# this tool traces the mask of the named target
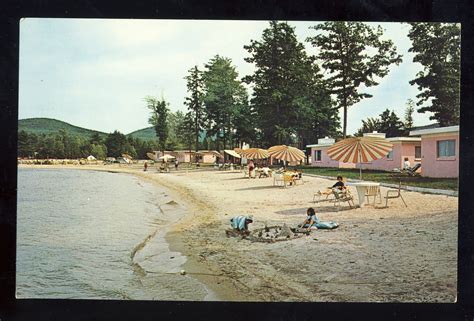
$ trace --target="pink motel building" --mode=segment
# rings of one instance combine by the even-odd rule
[[[412,167],[417,163],[421,163],[421,137],[393,137],[385,139],[394,145],[391,152],[389,152],[386,157],[365,163],[357,164],[356,168],[378,170],[391,171],[397,168],[403,168],[406,157]],[[382,138],[385,138],[385,133],[368,133],[363,136],[374,136]]]
[[[411,131],[409,136],[421,136],[421,162],[422,176],[444,178],[453,178],[459,176],[459,126],[452,126],[448,127],[443,127]]]
[[[330,158],[327,154],[327,149],[335,143],[335,139],[327,137],[318,139],[318,144],[307,145],[306,147],[311,149],[311,166],[318,167],[324,167],[347,168],[354,168],[356,164],[350,163],[346,163],[337,161]]]
[[[386,139],[393,144],[393,149],[386,157],[371,162],[359,164],[349,163],[345,163],[333,160],[327,155],[327,149],[335,143],[335,139],[325,137],[324,139],[318,139],[318,144],[308,145],[306,146],[311,148],[311,166],[320,167],[351,168],[359,168],[360,165],[363,169],[382,170],[391,171],[395,168],[403,168],[403,164],[406,157],[412,166],[421,162],[421,137],[396,137]],[[373,136],[383,138],[385,138],[385,133],[367,133],[363,136]]]

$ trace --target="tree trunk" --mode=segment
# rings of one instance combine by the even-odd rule
[[[345,102],[343,108],[344,109],[343,120],[343,139],[347,138],[346,137],[347,121],[347,106]]]

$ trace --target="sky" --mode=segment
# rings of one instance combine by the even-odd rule
[[[261,40],[263,30],[269,26],[268,21],[166,20],[75,19],[25,18],[20,21],[19,110],[19,119],[38,117],[54,118],[77,126],[109,133],[117,130],[125,134],[150,126],[148,122],[149,112],[143,99],[147,96],[162,97],[169,102],[171,111],[186,110],[184,101],[187,94],[185,77],[195,64],[202,70],[207,62],[217,54],[231,59],[241,77],[252,73],[255,66],[243,60],[250,55],[243,47],[252,40]],[[348,111],[348,133],[353,135],[362,125],[361,120],[370,117],[377,117],[387,108],[394,111],[403,120],[407,99],[417,100],[418,88],[408,84],[422,68],[421,64],[413,62],[413,54],[408,52],[411,43],[407,36],[409,26],[401,23],[367,23],[372,26],[381,25],[385,30],[383,38],[392,40],[403,57],[401,65],[391,65],[389,74],[381,79],[378,86],[367,88],[365,92],[374,95],[350,107]],[[303,22],[287,21],[295,30],[298,40],[304,44],[308,54],[313,55],[317,52],[305,39],[316,34],[315,30],[308,28],[320,22],[314,21]],[[434,123],[428,119],[431,113],[414,113],[414,125],[419,126]]]

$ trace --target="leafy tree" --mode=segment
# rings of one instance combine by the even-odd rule
[[[107,156],[107,149],[105,145],[101,144],[91,144],[90,150],[90,154],[94,156],[95,158],[104,160]]]
[[[373,97],[367,93],[360,92],[360,85],[367,87],[378,85],[375,77],[381,78],[388,74],[390,65],[394,63],[398,65],[402,60],[391,40],[380,40],[384,32],[380,26],[376,29],[359,22],[326,22],[309,28],[322,32],[315,36],[306,38],[310,43],[317,48],[318,52],[317,58],[322,62],[322,67],[330,73],[327,82],[330,90],[337,98],[337,107],[343,109],[343,137],[346,138],[347,120],[347,114],[348,108],[363,99]]]
[[[205,70],[202,77],[204,86],[204,93],[203,98],[205,114],[207,119],[206,127],[208,136],[215,136],[218,151],[221,148],[219,142],[222,140],[224,148],[232,144],[236,121],[235,120],[236,113],[243,111],[243,107],[247,102],[247,94],[246,90],[238,79],[238,74],[234,66],[231,65],[231,59],[217,55],[205,65]]]
[[[192,120],[193,124],[194,135],[195,145],[195,150],[198,150],[199,141],[199,137],[200,133],[203,128],[204,117],[203,104],[203,88],[202,71],[199,70],[197,66],[195,66],[187,72],[190,74],[184,78],[187,80],[187,90],[191,96],[185,98],[185,105],[188,106],[188,117],[187,121]]]
[[[33,157],[36,155],[33,153],[37,152],[39,146],[38,145],[38,139],[37,135],[33,133],[29,133],[23,130],[21,130],[18,134],[18,156],[21,157]]]
[[[233,126],[235,131],[233,135],[234,140],[233,145],[236,146],[240,146],[244,142],[250,143],[253,145],[259,141],[257,135],[256,129],[255,127],[256,125],[254,120],[256,115],[255,111],[249,103],[247,97],[242,97],[241,103],[236,106],[233,111]]]
[[[99,133],[95,132],[91,135],[89,142],[91,143],[89,144],[100,144],[104,141],[103,140]]]
[[[108,156],[116,157],[120,157],[122,153],[125,153],[124,146],[128,143],[125,135],[116,130],[112,133],[108,134],[108,135],[105,141]]]
[[[400,136],[404,134],[404,124],[400,120],[393,110],[387,109],[381,113],[378,118],[369,118],[366,120],[362,120],[362,127],[357,131],[356,136],[363,136],[364,133],[370,133],[374,131],[386,134],[386,137],[396,137]]]
[[[365,120],[362,120],[362,126],[357,132],[354,136],[363,136],[364,133],[370,133],[376,131],[380,131],[381,126],[380,121],[380,119],[376,118],[370,118],[370,117]]]
[[[179,133],[177,136],[179,140],[183,145],[189,149],[190,154],[191,154],[194,138],[195,140],[195,119],[192,112],[188,111],[177,125],[177,128]]]
[[[149,119],[149,123],[154,126],[160,150],[164,152],[166,148],[166,145],[169,133],[168,122],[168,115],[169,111],[168,104],[162,97],[161,101],[154,97],[148,96],[145,99],[147,103],[147,107],[151,110],[151,114]]]
[[[412,23],[408,36],[412,42],[412,46],[408,51],[416,53],[412,61],[421,63],[424,69],[418,73],[415,78],[409,82],[412,86],[416,84],[421,92],[417,96],[418,99],[417,106],[423,106],[417,110],[421,113],[431,112],[435,115],[430,116],[430,119],[435,120],[442,126],[449,126],[459,124],[460,92],[460,51],[461,47],[460,40],[461,33],[459,24],[429,23]]]
[[[391,110],[387,109],[381,114],[380,115],[380,129],[379,131],[386,134],[386,137],[397,137],[403,135],[404,131],[404,125],[399,118],[392,109],[391,113],[390,111]]]
[[[298,142],[302,143],[307,138],[312,126],[320,120],[322,108],[318,103],[329,98],[328,93],[322,89],[321,77],[318,73],[319,69],[314,62],[314,57],[308,56],[302,43],[298,42],[293,28],[284,22],[271,21],[268,28],[264,30],[260,41],[252,40],[250,44],[243,47],[249,52],[250,57],[244,58],[246,62],[253,63],[256,69],[254,74],[244,77],[244,81],[253,85],[253,94],[251,104],[255,111],[258,131],[256,133],[263,145],[289,144]],[[331,116],[327,118],[336,121],[330,128],[337,127],[337,120],[331,117],[334,113],[330,112]]]

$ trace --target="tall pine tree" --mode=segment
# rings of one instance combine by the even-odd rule
[[[297,143],[301,145],[311,130],[311,126],[317,124],[320,119],[332,120],[325,123],[329,130],[338,126],[338,120],[333,110],[326,108],[330,102],[329,97],[319,84],[321,79],[318,73],[318,67],[314,63],[314,58],[307,55],[303,44],[298,42],[293,27],[283,22],[271,21],[269,27],[263,31],[261,41],[251,40],[251,44],[243,47],[251,54],[244,60],[254,64],[256,69],[254,74],[244,77],[244,81],[253,85],[253,95],[251,102],[256,114],[257,123],[261,136],[261,141],[264,145],[287,144]]]
[[[318,51],[317,57],[322,63],[322,67],[329,72],[328,84],[331,91],[337,98],[338,108],[343,108],[343,137],[346,138],[348,108],[363,99],[373,97],[369,94],[360,92],[359,86],[363,84],[367,87],[379,85],[375,77],[381,78],[388,74],[389,66],[394,63],[398,65],[402,60],[391,40],[380,40],[384,32],[380,26],[376,29],[359,22],[326,22],[309,28],[321,32],[317,35],[307,39]]]
[[[160,149],[164,154],[169,133],[168,118],[169,109],[168,106],[169,105],[162,97],[161,101],[154,97],[148,96],[145,99],[148,108],[151,111],[149,119],[149,123],[154,127]]]
[[[246,112],[244,105],[247,104],[247,93],[245,88],[238,78],[238,74],[235,67],[233,66],[230,58],[223,57],[216,55],[206,64],[203,74],[204,94],[203,99],[207,121],[206,125],[209,136],[216,137],[216,149],[220,150],[220,141],[224,149],[228,147],[233,148],[236,119],[236,114]]]
[[[195,151],[198,152],[199,138],[200,133],[203,128],[204,117],[203,104],[203,90],[202,71],[200,71],[196,65],[188,71],[189,73],[185,78],[187,81],[187,90],[190,96],[185,98],[185,104],[188,108],[187,118],[186,121],[188,127],[191,120],[194,133]]]
[[[417,96],[418,100],[417,105],[422,107],[417,110],[421,113],[431,112],[435,115],[430,116],[430,119],[435,120],[442,126],[458,125],[460,114],[460,61],[461,39],[460,26],[456,24],[426,23],[412,23],[408,36],[412,42],[412,46],[408,51],[416,53],[412,61],[421,63],[424,69],[418,73],[415,78],[409,82],[412,85],[417,85],[420,92]]]

